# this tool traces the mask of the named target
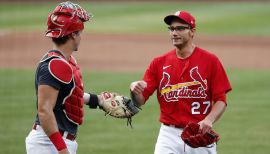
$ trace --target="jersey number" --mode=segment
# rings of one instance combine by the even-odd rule
[[[192,109],[190,110],[192,110],[192,114],[201,114],[201,113],[199,109],[200,109],[201,105],[199,102],[194,102],[190,105],[192,105]],[[210,106],[210,101],[206,101],[201,104],[206,105],[206,107],[203,113],[202,114],[206,114]]]

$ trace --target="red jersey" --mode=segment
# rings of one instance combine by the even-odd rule
[[[160,107],[161,112],[160,115],[160,122],[184,127],[189,121],[198,122],[204,119],[210,112],[213,104],[219,96],[223,96],[232,89],[225,71],[220,61],[215,55],[197,47],[196,47],[191,55],[185,59],[181,59],[177,57],[175,49],[164,54],[154,59],[144,74],[144,80],[147,84],[147,86],[144,90],[143,94],[146,100],[152,95],[155,90],[157,90],[157,97]]]

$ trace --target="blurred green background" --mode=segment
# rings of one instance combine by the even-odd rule
[[[90,31],[106,33],[110,32],[121,33],[142,33],[146,32],[151,33],[160,33],[166,30],[160,22],[161,17],[170,13],[173,13],[180,8],[183,10],[189,10],[196,18],[199,32],[209,34],[227,34],[256,35],[270,35],[270,22],[269,18],[270,10],[270,2],[220,2],[216,3],[212,2],[175,3],[153,2],[104,2],[100,3],[96,2],[81,2],[80,4],[90,11],[94,16],[92,25],[85,28]],[[46,29],[44,22],[47,18],[48,12],[53,10],[57,3],[40,2],[40,3],[20,3],[2,3],[0,6],[0,29],[32,30],[42,30]]]
[[[176,10],[182,9],[191,11],[197,19],[198,29],[199,33],[210,35],[223,35],[268,36],[270,35],[270,2],[194,2],[190,3],[138,2],[82,2],[81,5],[94,14],[94,21],[91,26],[86,26],[87,31],[99,33],[160,33],[164,32],[164,25],[160,24],[161,17]],[[270,117],[268,114],[270,107],[270,81],[270,69],[264,69],[257,70],[253,69],[247,69],[227,68],[228,75],[233,86],[233,90],[228,96],[228,108],[221,120],[215,126],[215,130],[220,133],[221,139],[218,145],[218,154],[266,154],[270,153]],[[133,118],[133,123],[134,129],[127,127],[125,120],[115,119],[108,117],[104,117],[103,111],[95,110],[90,110],[86,107],[85,109],[86,113],[84,125],[80,127],[78,140],[77,141],[79,145],[78,154],[86,154],[90,153],[99,154],[122,154],[126,153],[131,154],[152,154],[160,125],[158,121],[159,113],[159,107],[154,95],[139,114]],[[7,68],[0,67],[0,133],[0,153],[6,154],[25,153],[25,138],[31,129],[36,112],[35,108],[34,83],[34,70]],[[45,23],[48,12],[53,10],[56,4],[46,2],[34,3],[30,2],[26,3],[21,2],[15,3],[0,2],[0,31],[40,31],[45,29]],[[131,82],[141,78],[144,70],[140,72],[129,73],[123,72],[84,72],[85,89],[89,89],[93,92],[98,93],[105,90],[118,92],[122,94],[129,95],[128,87]]]

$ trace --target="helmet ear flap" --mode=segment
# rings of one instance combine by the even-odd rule
[[[47,31],[45,35],[48,37],[57,38],[59,38],[62,33],[62,29],[58,28],[55,28],[57,29],[49,30]]]

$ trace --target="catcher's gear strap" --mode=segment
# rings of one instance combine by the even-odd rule
[[[72,81],[73,76],[73,72],[71,67],[65,60],[58,58],[54,58],[56,59],[52,59],[49,63],[49,71],[53,77],[63,83],[68,84]]]
[[[98,100],[98,96],[94,94],[89,93],[90,97],[89,102],[88,101],[89,108],[96,109],[99,105]]]

